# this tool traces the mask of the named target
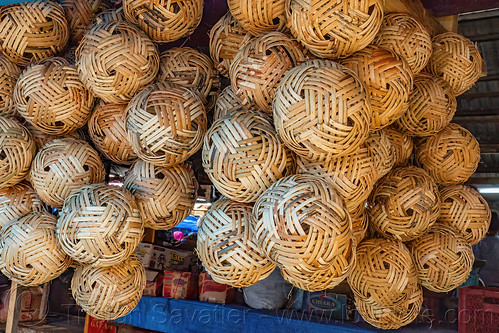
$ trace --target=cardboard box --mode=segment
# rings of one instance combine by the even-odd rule
[[[44,318],[46,313],[46,309],[44,306],[42,309],[42,304],[43,292],[44,290],[42,286],[36,287],[22,287],[22,290],[19,291],[18,297],[21,297],[19,307],[20,305],[19,321],[27,321],[40,320]],[[0,311],[0,321],[5,322],[7,318],[8,310],[8,306],[10,294],[10,290],[6,290],[2,295],[2,307]]]
[[[161,272],[146,270],[146,286],[144,290],[143,295],[154,296],[161,296],[162,290],[163,277],[163,273]]]
[[[232,287],[227,285],[216,282],[211,278],[207,272],[202,272],[199,277],[199,299],[202,301],[225,304],[231,303],[233,296],[234,292]]]
[[[192,300],[196,300],[198,297],[198,274],[196,273],[175,271],[165,271],[163,277],[163,289],[162,296],[166,298],[185,299]]]
[[[188,270],[193,257],[193,253],[189,251],[176,250],[167,248],[165,247],[148,243],[140,243],[135,251],[141,260],[146,269],[157,270],[163,271],[169,269],[169,270],[186,271]]]

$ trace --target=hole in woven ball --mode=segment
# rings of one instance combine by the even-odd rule
[[[330,34],[328,33],[324,35],[324,38],[327,40],[331,40],[332,39]]]
[[[157,179],[164,179],[165,177],[165,175],[164,174],[160,172],[160,174],[159,172],[156,176]]]
[[[347,121],[347,126],[349,127],[353,127],[355,123],[354,122],[352,119],[348,118]]]
[[[465,231],[467,232],[465,233],[470,233],[473,231],[469,228],[468,227]]]
[[[53,124],[56,126],[64,126],[64,123],[61,121],[57,121]]]
[[[444,201],[444,202],[449,203],[453,202],[453,199],[449,197],[450,198],[446,198]]]
[[[429,269],[429,265],[426,263],[424,264],[423,265],[424,270],[425,269]]]
[[[373,5],[369,7],[368,11],[368,15],[372,15],[372,14],[374,10],[374,5]]]
[[[470,57],[471,58],[469,58],[471,62],[474,62],[474,58],[471,54]]]
[[[89,171],[89,169],[90,169],[88,165],[83,165],[84,172],[85,171]]]
[[[44,169],[45,172],[49,172],[50,170],[50,166],[46,166]]]
[[[456,253],[460,258],[462,256],[462,252],[458,252]]]
[[[115,76],[116,75],[116,71],[113,69],[111,70],[110,70],[108,75],[111,76]]]
[[[267,49],[265,52],[267,56],[273,55],[272,54],[272,50],[271,49]]]
[[[171,10],[173,13],[177,13],[180,12],[180,7],[177,3],[173,3],[171,6]]]
[[[390,266],[387,262],[383,262],[384,267],[387,271],[390,267]]]
[[[409,208],[405,210],[406,214],[406,215],[411,216],[413,215],[413,209],[411,208]]]
[[[4,150],[0,151],[0,159],[2,160],[6,158],[7,157],[4,151],[2,151]]]
[[[280,24],[280,20],[279,17],[277,17],[273,19],[272,22],[274,25],[278,25]]]

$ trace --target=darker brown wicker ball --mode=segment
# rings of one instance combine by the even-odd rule
[[[33,212],[40,212],[47,211],[47,207],[45,205],[33,189],[30,183],[26,181],[24,181],[11,187],[5,188],[0,190],[0,228],[12,220],[23,216]]]
[[[395,150],[395,163],[393,167],[406,166],[409,160],[412,156],[414,145],[413,139],[399,130],[393,126],[390,126],[383,129],[390,142]]]
[[[71,41],[76,44],[81,40],[87,28],[93,21],[98,11],[100,12],[102,0],[59,0],[59,1],[65,12],[66,17],[68,21]]]
[[[15,64],[8,59],[4,54],[0,54],[0,116],[13,116],[17,115],[17,109],[13,97],[14,89],[17,81],[21,72],[20,67]]]
[[[245,109],[240,103],[238,98],[233,91],[231,86],[227,86],[221,93],[218,97],[216,103],[215,103],[213,119],[215,121],[231,113],[240,111],[244,111]]]

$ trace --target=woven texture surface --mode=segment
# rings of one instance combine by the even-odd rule
[[[439,214],[440,204],[440,197],[437,185],[429,175],[422,169],[411,166],[396,169],[391,172],[380,181],[370,197],[369,204],[370,225],[378,232],[387,238],[403,241],[409,241],[419,237],[429,230],[436,220]]]
[[[462,233],[467,241],[472,245],[477,243],[484,238],[489,228],[491,220],[491,212],[487,201],[473,188],[463,185],[452,185],[441,188],[440,193],[442,202],[438,222],[446,223],[452,226]]]
[[[325,60],[311,60],[288,71],[280,83],[276,95],[273,108],[274,124],[280,137],[289,148],[299,155],[310,160],[320,161],[336,156],[348,155],[356,151],[367,137],[371,120],[372,112],[367,93],[362,83],[353,72],[334,62]]]
[[[288,25],[294,37],[303,44],[314,54],[319,57],[332,59],[346,57],[370,44],[375,37],[380,27],[383,17],[383,1],[379,0],[306,0],[291,0],[286,3],[288,19]]]
[[[60,3],[64,10],[66,17],[68,21],[70,34],[70,38],[73,43],[78,43],[83,36],[89,24],[93,22],[97,12],[101,9],[102,0],[59,0]]]
[[[0,53],[0,116],[13,116],[17,114],[17,109],[13,97],[14,89],[17,81],[21,72],[21,70],[17,65],[10,61],[7,57]]]
[[[184,163],[172,166],[167,168],[158,166],[139,160],[129,170],[124,180],[124,187],[134,195],[144,221],[144,226],[154,229],[170,229],[176,226],[183,220],[188,217],[195,204],[197,196],[198,184],[190,165]]]
[[[222,197],[211,206],[200,222],[197,241],[197,251],[203,265],[213,279],[217,282],[238,288],[252,285],[265,278],[274,270],[275,266],[261,253],[252,223],[252,205],[234,202],[229,199]]]
[[[14,100],[17,105],[18,112],[27,120],[44,133],[52,135],[60,135],[71,132],[85,125],[90,117],[92,111],[94,100],[93,94],[87,90],[80,80],[75,67],[71,65],[63,58],[56,57],[42,60],[23,71],[17,82],[14,93]]]
[[[105,103],[102,99],[96,106],[88,123],[88,130],[90,137],[97,149],[109,159],[118,164],[129,165],[138,158],[127,140],[127,135],[125,127],[125,111],[126,105]]]
[[[28,182],[24,181],[11,187],[5,188],[0,190],[0,227],[4,226],[8,222],[32,212],[39,212],[46,211],[47,208]]]
[[[395,150],[395,162],[394,167],[403,166],[407,164],[409,160],[412,156],[414,145],[413,139],[399,130],[393,126],[390,126],[383,129],[390,142]]]
[[[286,0],[228,0],[227,2],[232,15],[246,31],[254,35],[272,31],[283,31],[286,27],[285,4]]]
[[[335,266],[330,267],[325,269],[317,270],[313,272],[301,272],[297,273],[292,270],[288,271],[283,267],[280,268],[281,274],[284,278],[287,281],[297,288],[311,292],[322,291],[334,288],[335,287],[345,280],[345,275],[338,276]],[[355,248],[352,248],[353,256],[355,256]],[[350,267],[354,264],[352,263]]]
[[[78,305],[87,313],[96,319],[105,320],[114,320],[127,314],[135,308],[142,296],[146,283],[146,277],[144,267],[136,255],[133,255],[122,263],[111,267],[98,268],[90,266],[78,265],[72,278],[71,285],[72,295]]]
[[[119,7],[118,9],[109,9],[104,11],[95,17],[94,23],[95,25],[116,21],[121,22],[125,22],[126,20],[124,16],[123,9],[123,7]]]
[[[457,109],[457,102],[453,92],[447,82],[440,78],[422,73],[415,77],[414,86],[409,99],[409,108],[396,122],[397,126],[404,132],[409,135],[423,137],[432,135],[437,133],[450,123]]]
[[[82,129],[72,132],[67,133],[63,135],[50,135],[43,132],[29,122],[26,121],[23,125],[27,128],[31,135],[35,143],[36,149],[37,151],[43,148],[45,144],[56,139],[69,138],[77,139],[81,140],[85,140],[85,135]]]
[[[68,42],[69,36],[68,22],[67,22],[63,8],[55,2],[43,0],[37,0],[13,5],[3,6],[0,9],[0,46],[3,52],[10,60],[19,65],[26,66],[31,62],[40,60],[54,55],[62,51]]]
[[[360,243],[367,235],[369,225],[368,214],[365,205],[367,203],[363,203],[361,206],[357,207],[355,211],[349,211],[351,217],[352,225],[352,233],[357,245]]]
[[[458,287],[466,281],[471,271],[473,265],[474,257],[471,246],[461,234],[457,230],[450,226],[443,224],[437,223],[423,236],[409,244],[410,250],[417,268],[419,281],[422,286],[434,292],[448,292]]]
[[[176,1],[164,0],[123,0],[123,7],[125,15],[128,21],[138,25],[143,30],[144,30],[153,41],[163,43],[171,42],[181,38],[191,35],[200,23],[202,18],[204,2],[203,0],[180,0]]]
[[[480,150],[479,143],[468,130],[456,124],[452,123],[436,134],[425,139],[418,143],[415,154],[417,163],[429,173],[438,184],[446,185],[464,183],[476,170],[480,161]]]
[[[404,13],[393,13],[385,16],[383,20],[379,32],[372,43],[398,54],[406,60],[414,75],[418,74],[428,63],[433,50],[431,36],[424,26],[415,19],[409,15]]]
[[[143,160],[157,165],[170,166],[183,162],[200,149],[207,129],[207,123],[206,112],[198,93],[188,88],[170,85],[162,82],[158,82],[137,94],[128,105],[125,114],[128,140],[136,154]]]
[[[15,119],[0,116],[0,189],[6,188],[21,182],[28,173],[36,149],[34,141],[31,135],[25,127]]]
[[[70,197],[66,200],[58,218],[57,229],[57,234],[63,250],[79,263],[100,267],[116,265],[127,259],[133,252],[142,238],[144,232],[142,219],[134,198],[128,191],[115,186],[100,184],[95,184],[82,187],[80,191]]]
[[[0,269],[2,273],[10,279],[24,286],[37,286],[48,282],[54,279],[60,275],[68,268],[71,263],[71,258],[64,253],[56,237],[56,218],[51,214],[44,212],[35,212],[11,221],[2,228],[0,238],[0,248],[2,254],[0,260]]]
[[[70,138],[65,138],[52,141],[45,145],[37,154],[33,161],[30,174],[31,181],[34,188],[37,193],[44,202],[54,208],[61,208],[66,198],[75,193],[84,185],[102,182],[104,181],[105,171],[99,155],[89,144],[84,141]]]
[[[128,23],[115,21],[94,25],[91,29],[83,38],[76,52],[76,65],[80,78],[89,90],[105,101],[110,103],[125,104],[139,91],[154,81],[159,70],[159,55],[155,45],[138,27]]]
[[[347,58],[342,60],[342,64],[346,67],[354,71],[365,85],[370,97],[373,114],[372,121],[370,126],[371,130],[377,130],[386,127],[402,116],[406,111],[408,107],[409,95],[412,89],[413,81],[413,75],[409,66],[405,60],[399,56],[389,51],[374,45],[369,46]]]
[[[370,132],[365,144],[373,156],[375,169],[377,170],[377,176],[376,181],[388,173],[392,169],[396,162],[396,151],[384,130],[384,129],[373,132]]]
[[[228,12],[214,25],[210,31],[210,41],[209,45],[211,58],[214,63],[216,68],[220,74],[227,77],[229,74],[229,69],[233,59],[242,46],[249,42],[251,35],[245,30],[240,25],[234,17]]]
[[[216,70],[212,61],[207,55],[189,47],[175,47],[167,50],[162,53],[160,57],[160,65],[157,80],[166,82],[199,91],[202,101],[208,111],[212,108],[220,92],[221,85]]]
[[[430,71],[435,75],[441,77],[449,83],[456,96],[460,95],[472,87],[479,78],[482,71],[482,58],[476,46],[468,39],[456,33],[448,32],[433,37],[433,52],[429,64]]]
[[[233,91],[231,86],[227,86],[221,93],[218,97],[216,103],[215,103],[213,119],[215,121],[233,112],[242,111],[246,109],[239,103],[239,100]]]
[[[287,71],[305,60],[301,46],[294,40],[286,34],[278,32],[270,32],[258,36],[250,40],[248,44],[244,45],[235,56],[231,65],[229,72],[232,88],[240,100],[241,104],[248,109],[270,113],[272,112],[272,106],[275,96],[277,85]]]
[[[205,136],[202,154],[202,164],[206,173],[218,191],[232,200],[240,202],[253,202],[273,183],[282,177],[293,174],[295,169],[295,164],[292,154],[279,139],[272,125],[270,118],[264,114],[248,111],[243,111],[228,115],[216,121],[211,127]]]

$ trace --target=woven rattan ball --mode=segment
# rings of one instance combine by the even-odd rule
[[[10,61],[7,57],[0,53],[0,116],[13,116],[17,114],[17,110],[14,102],[13,95],[15,85],[21,72],[21,70],[17,65]]]
[[[414,75],[418,74],[428,63],[432,52],[432,41],[429,32],[415,19],[409,15],[404,13],[392,13],[385,16],[382,22],[381,27],[373,43],[377,45],[393,52],[399,55],[406,60]]]
[[[108,103],[126,104],[138,91],[152,83],[155,79],[159,69],[159,55],[155,45],[139,28],[126,22],[112,21],[94,25],[82,40],[76,52],[76,65],[80,78],[90,91]]]
[[[346,67],[354,71],[365,84],[370,97],[373,114],[371,125],[371,130],[377,130],[386,127],[402,116],[407,111],[410,92],[411,92],[413,84],[413,75],[409,66],[405,60],[399,56],[383,48],[374,45],[370,45],[364,49],[343,60],[342,63]]]
[[[282,177],[293,174],[295,170],[295,163],[292,154],[279,139],[269,117],[263,114],[249,111],[242,111],[224,116],[213,124],[205,136],[202,154],[202,163],[206,173],[218,191],[232,200],[239,202],[253,202],[273,183]]]
[[[214,121],[219,119],[233,112],[242,111],[246,109],[239,103],[239,100],[233,91],[231,86],[227,86],[221,93],[218,98],[215,104],[213,117]]]
[[[390,142],[395,150],[395,162],[394,167],[405,166],[408,162],[411,157],[413,152],[414,144],[412,138],[406,135],[392,125],[383,129]]]
[[[477,191],[470,187],[462,185],[452,185],[441,188],[440,193],[442,202],[438,222],[446,223],[452,226],[462,233],[467,241],[472,245],[477,243],[484,238],[489,228],[491,220],[491,212],[487,202]]]
[[[280,137],[289,148],[299,155],[307,159],[318,161],[325,160],[334,156],[341,156],[354,153],[367,138],[371,121],[372,111],[368,96],[363,84],[353,72],[334,62],[325,60],[310,60],[301,65],[289,70],[279,84],[273,105],[274,125]]]
[[[93,94],[87,90],[79,78],[75,67],[71,65],[63,58],[48,58],[32,65],[23,72],[17,82],[14,93],[14,100],[17,105],[17,109],[20,114],[44,133],[52,135],[60,135],[71,132],[85,125],[90,117],[92,111],[94,100]]]
[[[93,317],[102,320],[112,320],[124,316],[130,312],[135,308],[142,296],[146,283],[146,277],[144,268],[141,262],[136,255],[133,255],[121,263],[114,266],[100,268],[84,265],[78,265],[73,275],[71,283],[71,288],[73,297],[78,305],[86,312]]]
[[[238,288],[252,285],[265,278],[274,270],[275,265],[269,261],[261,251],[257,240],[252,222],[252,204],[236,203],[224,197],[214,203],[206,213],[200,222],[197,241],[197,250],[204,267],[215,281]]]
[[[480,150],[479,143],[468,130],[456,124],[451,123],[441,131],[434,135],[421,140],[416,147],[415,155],[417,163],[429,173],[438,184],[446,185],[464,183],[474,173],[478,166],[480,159]]]
[[[212,61],[207,55],[191,48],[187,47],[176,47],[165,51],[161,54],[159,71],[157,80],[166,82],[199,91],[202,101],[208,111],[213,107],[220,92],[221,85],[216,70]]]
[[[203,12],[204,0],[181,0],[173,2],[169,0],[123,0],[123,7],[126,19],[131,22],[138,25],[155,42],[163,43],[172,42],[178,39],[191,35],[201,22]]]
[[[441,77],[449,83],[456,96],[460,95],[472,87],[481,75],[482,69],[482,58],[476,46],[468,39],[456,33],[448,32],[433,37],[433,52],[429,64],[429,68],[432,74]]]
[[[100,267],[116,265],[127,259],[133,252],[142,238],[144,231],[142,217],[132,194],[126,190],[115,186],[103,184],[95,184],[82,187],[79,191],[66,200],[60,213],[57,225],[57,234],[62,247],[65,252],[80,263]]]
[[[70,36],[72,42],[77,43],[81,40],[88,26],[94,19],[96,14],[100,9],[102,1],[100,0],[59,0],[63,8],[64,8],[65,14],[69,24]]]
[[[332,269],[332,277],[338,278],[338,282],[348,274],[355,257],[353,246],[352,227],[349,214],[344,206],[343,200],[337,193],[330,182],[318,176],[308,175],[294,175],[280,179],[259,197],[254,206],[253,213],[256,220],[255,225],[256,234],[262,251],[271,260],[289,273],[309,275],[319,270]]]
[[[397,329],[410,323],[417,318],[422,308],[423,302],[423,293],[422,288],[418,287],[414,291],[407,295],[407,298],[400,302],[390,307],[368,304],[359,298],[355,298],[355,303],[357,310],[364,320],[375,327],[382,329]]]
[[[236,19],[228,12],[214,25],[210,31],[210,41],[209,45],[211,58],[220,74],[224,76],[229,76],[229,69],[233,59],[241,47],[249,42],[251,35],[239,25]]]
[[[455,96],[447,82],[440,78],[422,73],[415,78],[413,91],[411,92],[409,100],[409,109],[396,122],[397,127],[410,136],[416,136],[423,137],[432,135],[437,133],[450,123],[457,109],[457,104]]]
[[[384,237],[401,241],[409,241],[417,238],[429,230],[436,220],[439,214],[440,202],[440,197],[437,185],[429,175],[422,169],[413,166],[396,169],[392,171],[381,180],[373,192],[369,201],[369,205],[370,225]]]
[[[187,164],[178,164],[168,168],[158,166],[139,160],[138,159],[128,172],[124,181],[124,187],[134,195],[144,221],[144,226],[154,229],[170,229],[176,226],[183,220],[188,217],[195,204],[197,196],[198,184],[191,167]]]
[[[157,82],[136,95],[128,105],[125,112],[126,126],[129,141],[133,149],[139,158],[150,163],[163,166],[171,166],[183,162],[200,149],[207,129],[207,121],[206,112],[198,93],[188,88],[170,85],[162,82]]]
[[[418,271],[418,276],[420,284],[431,291],[438,292],[448,292],[458,287],[466,281],[471,271],[474,260],[474,256],[471,246],[461,234],[456,229],[449,225],[437,223],[431,228],[429,232],[413,242],[409,243],[409,247]]]
[[[232,15],[246,31],[254,35],[272,31],[283,31],[286,27],[285,0],[228,0],[227,2]]]
[[[120,7],[116,9],[109,9],[104,11],[97,16],[96,17],[94,21],[94,24],[98,25],[99,24],[103,24],[103,23],[116,21],[121,22],[125,22],[126,20],[124,16],[123,9],[123,7]]]
[[[13,118],[9,118],[0,116],[0,189],[6,188],[14,185],[22,181],[28,173],[31,163],[36,151],[34,140],[26,128],[19,122]]]
[[[48,210],[45,205],[28,182],[24,181],[11,187],[5,188],[0,190],[0,227],[4,226],[8,222],[32,212],[40,212]]]
[[[97,152],[89,144],[84,141],[71,138],[65,138],[52,141],[46,144],[36,155],[33,162],[30,174],[31,180],[33,187],[42,200],[47,204],[55,208],[61,208],[66,198],[75,193],[84,185],[102,182],[104,181],[105,172],[104,167]]]
[[[115,163],[125,165],[129,165],[138,158],[127,140],[127,135],[125,127],[125,111],[126,105],[120,104],[114,104],[106,103],[101,100],[96,106],[88,123],[88,129],[90,137],[98,150]]]
[[[390,171],[391,171],[396,162],[396,152],[394,148],[384,130],[379,130],[374,132],[370,132],[368,137],[365,143],[372,155],[374,160],[374,166],[378,173],[376,180],[380,179]]]
[[[383,17],[383,1],[379,0],[368,1],[338,0],[291,0],[286,4],[288,15],[288,24],[292,34],[314,54],[319,57],[332,59],[346,57],[365,47],[373,41],[380,27]]]
[[[369,223],[368,218],[368,214],[366,208],[366,203],[364,203],[358,207],[354,210],[349,210],[351,218],[352,224],[352,230],[353,236],[356,241],[356,244],[360,244],[361,241],[366,237],[368,229]]]
[[[350,273],[348,280],[350,286],[356,297],[360,299],[367,304],[385,306],[392,306],[396,303],[404,299],[406,290],[412,290],[417,287],[417,273],[410,253],[406,246],[401,242],[377,238],[365,240],[357,247],[355,265]]]
[[[62,51],[68,42],[69,36],[69,32],[68,25],[63,8],[58,4],[52,1],[42,0],[22,3],[0,7],[0,47],[5,55],[13,62],[19,65],[26,66],[31,62],[40,60],[54,55]]]
[[[46,212],[34,212],[11,221],[2,227],[0,235],[0,247],[1,251],[0,262],[0,269],[2,273],[10,279],[24,286],[37,286],[48,282],[54,279],[60,275],[68,268],[71,263],[71,258],[64,253],[56,237],[56,218],[52,215]]]
[[[80,129],[76,131],[67,133],[63,135],[49,135],[43,132],[36,127],[32,124],[26,121],[24,125],[28,130],[31,134],[35,143],[37,151],[43,148],[45,144],[56,139],[68,138],[72,138],[81,140],[85,140],[84,132]]]
[[[242,105],[247,108],[268,113],[272,113],[272,106],[275,96],[277,85],[287,71],[305,60],[302,49],[299,44],[286,34],[278,32],[270,32],[258,36],[250,40],[247,44],[243,46],[235,56],[230,67],[229,74],[233,90],[238,97]]]

